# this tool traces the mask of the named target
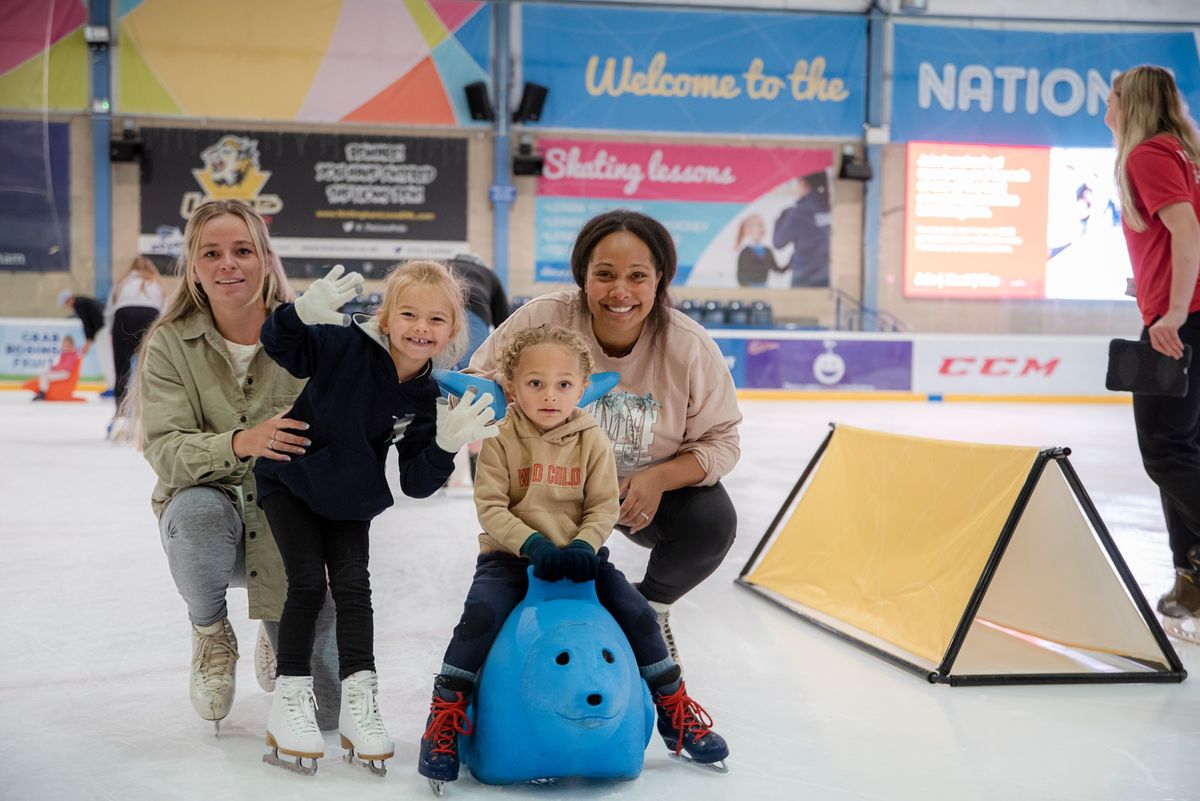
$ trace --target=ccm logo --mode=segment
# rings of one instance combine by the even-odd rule
[[[979,375],[996,377],[1011,376],[1024,376],[1032,374],[1039,374],[1047,377],[1051,376],[1060,363],[1060,358],[1054,358],[1044,361],[1031,357],[1022,358],[1014,357],[945,357],[938,372],[942,375],[953,376]]]

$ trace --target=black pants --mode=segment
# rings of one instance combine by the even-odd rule
[[[472,674],[478,673],[495,639],[509,614],[525,596],[528,588],[527,560],[505,552],[493,552],[479,555],[474,579],[468,593],[463,612],[444,657],[444,663]],[[668,652],[659,630],[654,612],[645,599],[608,560],[608,548],[601,548],[598,554],[601,560],[596,582],[598,600],[612,615],[628,639],[638,665],[643,669],[668,660]]]
[[[693,486],[665,492],[654,519],[636,534],[630,534],[625,526],[617,527],[635,543],[652,549],[645,576],[639,584],[640,591],[649,600],[670,605],[710,576],[721,563],[734,541],[737,525],[736,512],[728,495],[719,481],[714,486]]]
[[[133,306],[115,310],[112,327],[112,339],[114,366],[116,375],[115,400],[119,407],[126,395],[132,361],[145,334],[158,315],[158,310],[151,307]]]
[[[1179,331],[1182,341],[1193,349],[1189,391],[1184,398],[1176,398],[1134,394],[1133,407],[1140,451],[1146,472],[1160,490],[1171,551],[1176,567],[1185,567],[1189,565],[1186,555],[1189,549],[1200,544],[1200,376],[1197,362],[1200,358],[1200,311],[1190,315]],[[1148,329],[1143,329],[1142,340],[1149,340]]]
[[[311,510],[304,501],[286,492],[274,492],[261,502],[285,565],[288,581],[287,597],[279,624],[277,658],[279,676],[309,676],[316,620],[326,598],[326,575],[336,611],[336,634],[341,680],[359,670],[375,670],[373,647],[373,617],[368,560],[369,521],[337,521],[324,519]]]

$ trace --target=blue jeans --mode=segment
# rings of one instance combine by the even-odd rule
[[[507,617],[525,596],[528,588],[527,561],[510,553],[497,551],[480,555],[461,619],[455,629],[443,660],[444,664],[471,675],[477,674]],[[608,560],[608,548],[600,548],[600,566],[596,581],[597,598],[614,618],[628,639],[638,665],[645,678],[656,676],[673,665],[657,624],[655,613],[646,600]]]

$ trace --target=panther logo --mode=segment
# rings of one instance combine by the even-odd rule
[[[227,135],[201,152],[201,157],[214,184],[224,187],[234,187],[243,183],[252,170],[259,170],[258,141],[237,136]]]

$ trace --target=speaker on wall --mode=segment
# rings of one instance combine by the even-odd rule
[[[548,91],[547,87],[534,83],[526,82],[523,87],[522,96],[513,114],[513,121],[518,123],[539,121]]]
[[[487,84],[483,81],[477,81],[465,85],[464,89],[470,114],[472,120],[483,121],[495,121],[495,112],[489,97]]]

